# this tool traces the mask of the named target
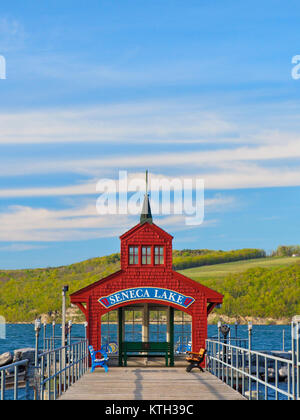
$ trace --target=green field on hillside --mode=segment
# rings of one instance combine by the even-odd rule
[[[224,295],[224,299],[221,309],[215,310],[219,315],[224,315],[235,318],[249,317],[266,318],[275,320],[284,319],[290,319],[296,314],[300,313],[300,258],[297,257],[269,258],[243,261],[191,268],[179,272]]]
[[[178,272],[199,282],[216,278],[224,278],[230,274],[234,274],[243,272],[249,269],[259,267],[266,268],[285,267],[293,264],[300,263],[300,257],[270,257],[268,258],[261,258],[239,261],[221,264],[210,265],[208,266],[195,267],[183,270],[178,270]]]

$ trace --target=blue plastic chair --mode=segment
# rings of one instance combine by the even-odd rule
[[[100,350],[96,351],[94,350],[93,346],[89,345],[89,347],[88,347],[90,352],[92,363],[91,372],[94,372],[96,366],[102,366],[107,374],[108,370],[107,362],[109,358],[106,352],[105,347],[106,346],[102,346]],[[101,353],[102,357],[101,359],[96,358],[96,354],[98,353]]]

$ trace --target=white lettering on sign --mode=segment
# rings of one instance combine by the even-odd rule
[[[187,308],[196,300],[192,297],[183,295],[182,293],[163,288],[145,287],[138,287],[119,291],[115,292],[110,295],[101,297],[97,300],[106,308],[109,308],[115,305],[125,302],[135,300],[155,300],[173,303],[184,308]]]

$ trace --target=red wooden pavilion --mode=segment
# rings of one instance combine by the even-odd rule
[[[118,323],[118,345],[120,354],[124,340],[126,326],[128,322],[127,311],[138,311],[142,315],[140,341],[149,342],[149,326],[155,318],[151,311],[157,310],[166,315],[159,318],[157,325],[165,323],[165,336],[162,340],[170,343],[172,352],[174,351],[174,312],[175,314],[175,324],[179,314],[183,314],[184,324],[190,322],[192,350],[196,351],[205,346],[205,340],[207,336],[207,317],[214,307],[222,303],[223,296],[215,291],[177,272],[172,269],[172,236],[153,223],[148,194],[145,195],[140,223],[135,226],[121,236],[121,269],[113,274],[106,277],[70,295],[71,302],[79,307],[84,314],[88,324],[87,331],[89,343],[97,350],[108,338],[107,314],[117,310],[114,324]],[[134,312],[133,315],[133,323],[131,330],[134,329]],[[102,319],[106,319],[104,328]],[[152,333],[151,341],[155,340]],[[161,341],[157,334],[156,340]],[[123,363],[120,356],[119,363]]]

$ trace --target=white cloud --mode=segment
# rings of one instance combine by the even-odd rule
[[[49,108],[44,109],[14,112],[2,112],[0,116],[0,144],[34,144],[57,143],[117,142],[136,143],[144,142],[153,143],[199,143],[208,144],[212,142],[220,145],[227,143],[245,145],[281,145],[287,142],[299,141],[299,111],[282,103],[280,107],[259,107],[254,116],[250,106],[244,108],[242,114],[237,114],[237,109],[225,109],[220,107],[203,105],[203,98],[192,102],[184,97],[176,102],[169,100],[129,103],[120,103],[79,107]],[[282,106],[287,114],[282,115]],[[265,114],[265,119],[261,118],[261,113]]]
[[[3,251],[20,252],[38,249],[42,249],[47,247],[43,245],[38,245],[19,243],[15,243],[8,245],[4,246],[0,246],[0,250]]]
[[[21,206],[10,206],[7,212],[0,214],[0,223],[2,227],[0,233],[0,241],[7,242],[42,242],[65,241],[80,240],[105,237],[115,236],[120,233],[123,225],[128,223],[127,217],[119,216],[102,217],[97,214],[95,206],[87,206],[82,208],[78,208],[59,210],[51,210],[44,208],[36,208]]]
[[[269,152],[272,158],[268,159],[267,148],[258,148],[247,153],[246,149],[224,154],[222,159],[222,152],[218,151],[206,153],[198,153],[164,154],[156,156],[141,156],[137,159],[128,157],[128,168],[132,168],[133,172],[128,172],[128,182],[135,178],[144,179],[144,173],[134,171],[137,166],[152,168],[150,175],[150,182],[155,179],[164,178],[171,181],[175,178],[167,174],[173,166],[177,168],[177,174],[176,178],[183,182],[186,179],[204,179],[205,190],[212,189],[218,190],[227,189],[300,186],[300,165],[289,166],[280,162],[281,157],[297,158],[297,149],[288,145],[274,148]],[[57,161],[50,161],[46,162],[36,161],[24,166],[16,165],[14,170],[11,165],[4,163],[0,168],[2,176],[11,174],[19,171],[32,174],[45,173],[57,173],[61,171],[83,173],[95,175],[98,171],[99,178],[94,178],[76,185],[69,185],[53,187],[4,188],[0,190],[0,197],[33,197],[62,196],[60,197],[87,195],[98,195],[96,188],[97,182],[104,177],[110,179],[106,172],[114,168],[125,168],[126,157],[113,157],[105,159],[97,160],[68,161],[61,163]],[[161,170],[162,166],[166,174],[159,174],[155,169]],[[268,160],[273,164],[268,166],[262,166]],[[111,178],[118,182],[118,178]],[[255,156],[259,159],[255,162]],[[247,156],[251,159],[246,160]]]
[[[61,187],[47,187],[33,188],[11,189],[0,189],[0,197],[10,198],[15,197],[38,197],[61,196],[68,196],[87,195],[96,194],[96,179],[88,182],[75,185],[69,185]]]
[[[80,184],[54,187],[7,189],[0,189],[0,197],[23,197],[79,195],[95,193],[96,178],[108,177],[118,169],[125,169],[133,173],[143,168],[149,168],[155,174],[164,172],[163,176],[167,176],[176,168],[180,178],[191,176],[195,178],[204,178],[206,189],[225,189],[300,185],[299,165],[293,167],[286,162],[300,160],[300,137],[296,128],[295,110],[291,109],[289,130],[284,127],[270,128],[263,124],[252,125],[241,119],[238,124],[231,121],[224,113],[203,111],[199,106],[185,102],[178,105],[170,101],[120,104],[80,108],[53,110],[31,111],[15,114],[1,113],[0,118],[0,144],[20,143],[73,143],[100,142],[151,143],[170,143],[170,149],[161,153],[142,152],[138,154],[119,152],[116,146],[114,154],[75,159],[64,155],[53,158],[32,159],[14,156],[13,160],[3,159],[0,168],[0,176],[11,176],[43,174],[57,174],[72,173],[86,176],[91,179]],[[204,143],[201,147],[191,151],[176,150],[173,146],[176,142],[183,144],[190,142]],[[268,117],[274,127],[274,121]]]
[[[207,141],[205,137],[217,136],[229,138],[235,129],[234,125],[222,117],[216,112],[208,112],[196,106],[177,105],[169,102],[154,102],[150,103],[106,105],[92,107],[65,109],[48,109],[40,111],[28,111],[16,113],[0,113],[0,143],[5,144],[27,144],[91,142],[120,142],[124,141],[134,143],[142,141],[152,142],[172,142]]]
[[[107,155],[102,157],[74,159],[64,157],[60,159],[39,159],[31,160],[27,159],[8,161],[3,161],[0,168],[0,175],[5,176],[26,174],[61,173],[73,173],[98,176],[114,168],[123,168],[131,171],[137,168],[165,168],[180,167],[180,171],[192,167],[195,174],[197,167],[205,171],[206,167],[220,169],[226,165],[230,168],[231,164],[251,162],[263,165],[265,161],[278,161],[278,166],[281,166],[280,159],[300,159],[300,135],[284,132],[275,132],[273,138],[270,132],[263,132],[254,134],[255,141],[247,140],[247,144],[231,146],[230,148],[222,146],[222,143],[210,150],[197,150],[185,152],[181,151],[175,152],[170,147],[170,151],[159,153],[121,154]],[[5,132],[5,121],[9,117],[2,115],[0,119],[1,133],[0,141],[7,142],[14,141],[15,137]],[[76,124],[71,128],[80,140],[89,139],[88,128],[84,133],[76,129]],[[20,122],[13,119],[11,123],[14,131],[16,125],[22,136],[26,129],[22,125],[22,117]],[[20,141],[26,141],[30,138],[34,141],[35,135],[30,120],[25,117],[23,122],[32,130],[32,134]],[[59,141],[61,133],[65,131],[62,129],[59,135],[54,135],[54,141]],[[47,130],[42,120],[38,123],[43,126],[43,130]],[[148,127],[141,128],[146,132]],[[122,131],[122,125],[118,130]],[[51,136],[47,139],[52,141]]]
[[[96,197],[100,196],[101,192],[97,187],[98,179],[93,179],[87,182],[74,185],[70,185],[55,187],[26,188],[18,189],[0,189],[0,198],[43,197],[58,197],[85,196],[93,195]],[[128,173],[128,179],[127,188],[123,188],[124,184],[119,184],[119,178],[112,179],[115,183],[117,194],[120,192],[128,192],[128,198],[131,193],[138,191],[136,184],[131,181],[140,180],[141,182],[141,188],[142,194],[145,190],[145,174],[141,172],[136,173]],[[155,181],[163,179],[169,181],[172,189],[172,185],[177,189],[176,184],[172,184],[173,178],[172,177],[160,174],[151,173],[149,183],[149,192],[157,190],[156,186],[160,185],[160,191],[168,191],[168,183],[154,184]],[[205,207],[211,207],[230,205],[234,201],[233,197],[219,195],[209,199],[205,198]],[[179,182],[178,187],[182,186],[182,192],[184,188],[184,182],[188,179],[192,181],[193,188],[195,185],[196,179],[203,179],[203,175],[199,175],[198,177],[193,176],[187,177],[182,176],[176,178]],[[110,188],[106,192],[114,193],[115,190]],[[151,187],[152,182],[155,187]],[[154,201],[154,195],[151,200]]]
[[[123,233],[128,229],[139,222],[139,215],[108,215],[100,216],[96,210],[96,203],[91,199],[89,203],[76,207],[67,208],[59,210],[52,210],[45,208],[35,208],[27,206],[10,206],[6,212],[0,213],[0,242],[42,242],[65,241],[83,240],[118,236]],[[155,217],[155,220],[159,225],[168,227],[174,230],[191,228],[185,225],[185,219],[186,215],[171,215]],[[226,204],[232,205],[232,200],[228,197],[218,196],[207,201],[207,208],[208,212],[220,205],[223,209]],[[205,227],[215,223],[215,221],[207,219],[202,226]],[[8,251],[8,246],[5,246],[4,248]]]

